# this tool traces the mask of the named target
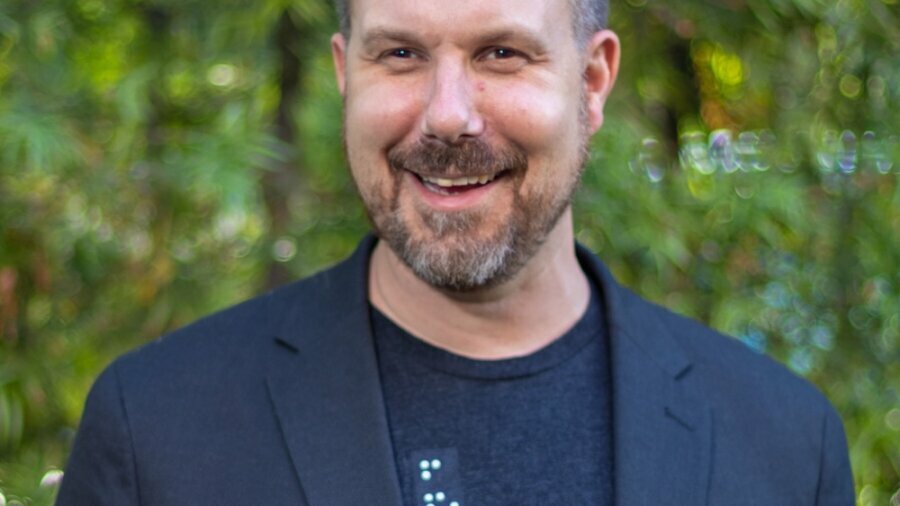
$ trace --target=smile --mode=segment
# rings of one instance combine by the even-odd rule
[[[482,187],[494,181],[505,173],[503,172],[494,174],[453,178],[443,178],[419,175],[415,175],[429,191],[442,195],[451,195]]]

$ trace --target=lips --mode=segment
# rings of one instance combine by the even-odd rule
[[[437,185],[444,188],[479,184],[485,184],[493,180],[498,175],[495,174],[491,175],[474,176],[454,178],[443,178],[424,176],[419,177],[425,182]]]
[[[479,188],[491,183],[504,174],[505,171],[500,173],[476,176],[466,176],[454,178],[436,177],[414,174],[429,191],[443,195],[451,195],[460,193]]]

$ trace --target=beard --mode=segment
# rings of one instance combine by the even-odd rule
[[[583,133],[580,140],[580,152],[567,163],[572,166],[554,168],[544,167],[539,170],[552,170],[564,180],[560,184],[533,190],[526,194],[521,191],[529,166],[525,150],[516,145],[496,147],[479,138],[472,138],[453,145],[436,140],[422,139],[408,146],[396,145],[387,152],[391,182],[385,191],[359,188],[369,219],[378,235],[419,278],[436,288],[453,292],[470,292],[502,284],[519,272],[538,250],[570,204],[588,156],[587,135]],[[490,184],[509,184],[513,186],[512,205],[507,216],[499,224],[489,208],[447,212],[436,211],[423,202],[416,201],[413,209],[405,209],[401,204],[400,194],[407,171],[419,176],[452,178],[496,174],[511,181],[495,181]],[[414,212],[418,220],[410,220],[409,213]]]
[[[464,292],[499,283],[514,275],[539,246],[529,239],[535,234],[529,230],[527,215],[531,214],[525,207],[517,190],[514,196],[513,212],[505,224],[488,231],[482,230],[482,225],[491,218],[484,209],[453,212],[438,212],[419,204],[416,210],[428,232],[425,237],[415,235],[403,218],[395,192],[392,201],[392,211],[377,229],[381,237],[417,276],[433,286],[450,291]],[[403,171],[434,177],[461,177],[473,175],[494,174],[520,181],[527,168],[527,158],[523,150],[516,148],[501,150],[493,149],[483,140],[471,139],[457,145],[449,145],[439,141],[420,141],[409,148],[395,148],[388,153],[389,164],[398,178],[403,176]]]

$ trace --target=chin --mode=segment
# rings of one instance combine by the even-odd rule
[[[500,285],[515,276],[532,256],[543,241],[527,240],[533,235],[514,214],[504,223],[498,223],[495,219],[485,223],[485,213],[466,212],[462,213],[436,213],[418,214],[420,226],[413,226],[396,214],[384,220],[377,229],[379,235],[418,278],[438,289],[456,292],[472,292]]]

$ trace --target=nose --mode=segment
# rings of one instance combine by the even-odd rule
[[[471,84],[464,65],[449,63],[436,65],[422,121],[422,132],[425,136],[438,139],[449,144],[455,144],[467,137],[475,137],[483,132],[484,122],[476,107],[472,93]]]

